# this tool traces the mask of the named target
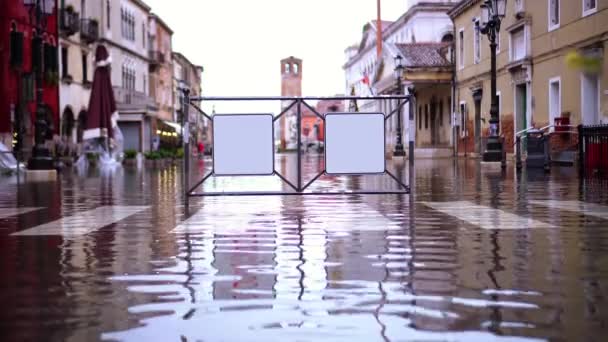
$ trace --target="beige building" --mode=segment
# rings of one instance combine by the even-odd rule
[[[173,64],[173,97],[175,100],[175,121],[181,122],[181,109],[179,104],[180,94],[178,87],[178,82],[183,82],[190,88],[190,96],[195,97],[202,95],[201,79],[203,70],[202,66],[193,63],[181,53],[177,52],[172,52]],[[195,110],[191,108],[189,112],[190,142],[194,149],[198,142],[203,142],[205,146],[211,146],[211,134],[210,123],[206,120]]]
[[[497,59],[497,92],[499,97],[500,133],[505,137],[507,152],[512,153],[515,133],[533,126],[538,128],[554,124],[556,118],[570,114],[570,124],[596,124],[608,121],[608,71],[605,67],[608,57],[605,51],[608,46],[608,0],[507,0],[507,11],[501,26]],[[481,15],[481,0],[463,0],[448,13],[454,22],[456,62],[455,105],[459,153],[483,154],[484,137],[488,135],[490,99],[490,54],[488,38],[478,30],[476,25]],[[567,63],[567,55],[573,51],[590,60],[594,59],[605,66],[600,71],[588,72]]]
[[[59,10],[59,37],[60,46],[59,50],[60,70],[59,78],[60,96],[60,132],[63,142],[71,146],[71,153],[75,152],[74,143],[81,141],[88,108],[94,68],[94,52],[95,44],[99,38],[99,23],[101,16],[101,8],[95,5],[97,1],[85,0],[65,0]]]

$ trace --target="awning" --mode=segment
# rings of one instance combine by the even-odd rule
[[[157,129],[156,134],[162,138],[167,138],[176,137],[181,135],[181,125],[172,122],[160,120],[158,120]]]
[[[175,131],[179,134],[181,134],[182,130],[182,126],[180,124],[172,122],[166,121],[162,121],[166,124],[171,127],[175,129]]]

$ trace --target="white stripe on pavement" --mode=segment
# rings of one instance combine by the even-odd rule
[[[66,237],[78,237],[100,229],[104,227],[117,222],[148,208],[148,206],[103,206],[95,209],[77,213],[76,215],[70,216],[28,229],[10,234],[16,236],[29,236],[52,235],[60,235]]]
[[[558,209],[566,211],[579,212],[585,215],[590,216],[597,217],[603,219],[608,220],[608,206],[601,205],[592,203],[588,203],[580,201],[564,201],[548,200],[540,201],[534,200],[532,201],[528,201],[532,204]]]
[[[502,210],[485,206],[477,205],[471,202],[465,201],[458,201],[456,202],[421,202],[425,205],[436,210],[464,221],[481,228],[490,230],[503,229],[516,229],[539,228],[557,228],[550,224],[514,214],[506,212]]]
[[[19,208],[0,208],[0,219],[8,218],[9,217],[19,215],[30,212],[38,210],[43,209],[42,207],[23,207]]]

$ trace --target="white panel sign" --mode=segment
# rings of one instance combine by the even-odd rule
[[[325,127],[326,170],[327,174],[372,174],[385,172],[385,116],[381,113],[327,113]]]
[[[270,175],[274,173],[273,118],[272,114],[223,114],[213,116],[213,162],[214,174],[219,176],[240,175]]]

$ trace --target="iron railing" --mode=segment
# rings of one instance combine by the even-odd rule
[[[61,32],[68,36],[72,35],[76,33],[80,30],[80,22],[79,13],[63,8],[60,13],[60,28]]]
[[[579,154],[580,160],[579,165],[582,175],[599,173],[603,175],[608,175],[608,125],[603,125],[585,126],[581,125],[578,126],[579,136]]]
[[[99,24],[97,20],[93,19],[81,19],[80,35],[82,40],[88,44],[95,42],[99,39]]]
[[[156,50],[149,50],[148,53],[151,64],[156,65],[162,64],[165,63],[165,56],[163,52]]]

